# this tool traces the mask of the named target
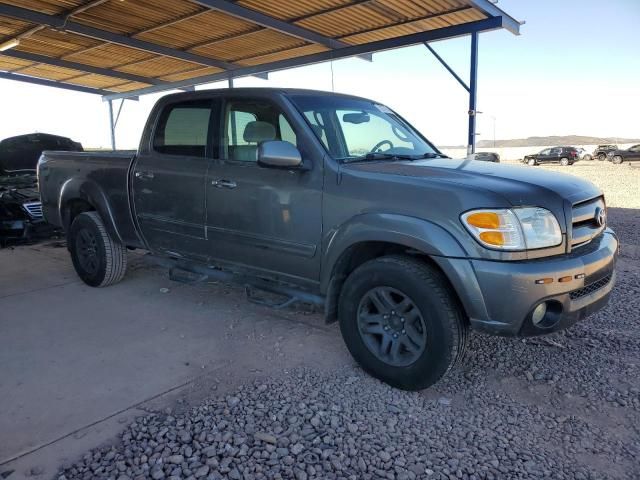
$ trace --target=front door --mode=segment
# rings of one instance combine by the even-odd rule
[[[176,102],[166,105],[158,117],[150,147],[142,150],[134,165],[132,181],[135,214],[145,240],[151,251],[181,257],[200,259],[206,258],[205,225],[205,184],[211,149],[211,122],[215,117],[212,99]]]
[[[239,99],[226,101],[220,132],[221,140],[220,159],[212,161],[207,181],[207,235],[212,254],[221,260],[258,269],[270,274],[314,281],[319,278],[320,261],[322,181],[322,158],[310,158],[298,141],[301,127],[290,121],[285,113],[286,105],[278,106],[271,100],[255,98]],[[290,170],[259,167],[257,163],[257,148],[260,143],[268,140],[284,140],[298,146],[309,169]]]

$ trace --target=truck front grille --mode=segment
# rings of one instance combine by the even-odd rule
[[[29,203],[22,204],[24,208],[32,219],[41,219],[43,216],[43,210],[41,202],[33,202]]]
[[[574,291],[570,292],[570,296],[571,300],[576,300],[585,296],[593,293],[608,285],[612,277],[611,273],[605,277],[582,288]]]
[[[606,208],[604,200],[601,196],[597,198],[583,202],[574,205],[572,211],[572,224],[571,247],[575,248],[588,243],[606,228]]]

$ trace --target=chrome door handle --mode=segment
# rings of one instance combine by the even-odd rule
[[[150,180],[154,178],[154,174],[151,172],[138,171],[136,172],[135,173],[135,177],[143,180],[148,179]]]
[[[236,182],[228,180],[222,179],[217,179],[219,180],[214,180],[210,183],[217,188],[222,188],[233,189],[237,187],[237,186]]]

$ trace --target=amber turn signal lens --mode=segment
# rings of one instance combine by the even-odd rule
[[[499,217],[496,213],[490,212],[479,212],[468,216],[466,220],[468,224],[478,228],[489,229],[497,229],[500,225],[500,221]]]
[[[564,283],[568,282],[572,280],[572,277],[570,276],[565,276],[558,279],[559,282]]]
[[[505,245],[505,241],[503,233],[499,231],[484,231],[479,234],[480,239],[488,244],[499,246]]]

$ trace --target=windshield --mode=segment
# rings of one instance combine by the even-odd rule
[[[371,101],[339,96],[319,95],[291,95],[291,100],[303,114],[316,135],[334,158],[342,161],[392,159],[412,159],[441,156],[437,149],[421,137],[413,128],[387,107]]]

